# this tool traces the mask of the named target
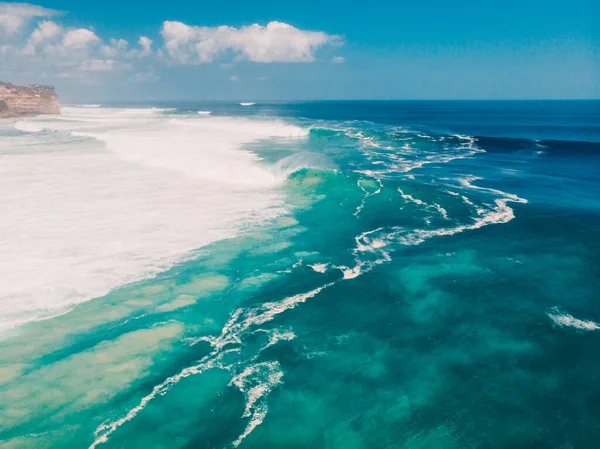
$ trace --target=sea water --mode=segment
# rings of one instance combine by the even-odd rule
[[[600,102],[344,102],[227,104],[215,103],[66,106],[62,115],[0,121],[0,448],[112,447],[485,448],[600,447],[599,375],[600,307]]]

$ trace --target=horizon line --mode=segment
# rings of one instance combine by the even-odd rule
[[[144,100],[136,99],[103,100],[97,99],[75,102],[71,101],[64,104],[78,104],[94,102],[121,103],[160,102],[171,102],[175,101],[184,103],[187,102],[210,102],[235,103],[244,101],[261,102],[267,103],[268,102],[446,102],[456,101],[467,102],[490,102],[521,101],[525,102],[548,101],[600,101],[600,98],[513,98],[491,99],[483,98],[471,99],[463,98],[441,99],[417,99],[403,98],[381,99],[363,99],[359,98],[353,99],[252,99],[245,98],[241,99],[142,99]]]

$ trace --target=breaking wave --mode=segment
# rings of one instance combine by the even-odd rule
[[[3,157],[4,171],[2,185],[5,192],[15,192],[0,202],[0,214],[3,218],[2,246],[5,263],[0,263],[0,276],[7,281],[0,287],[0,296],[7,311],[0,318],[0,332],[28,322],[67,312],[74,305],[105,294],[119,286],[150,277],[186,259],[193,250],[215,241],[236,236],[244,227],[273,218],[286,210],[281,194],[276,189],[285,179],[286,174],[273,169],[254,153],[243,149],[244,144],[263,139],[302,139],[307,135],[305,130],[279,121],[164,115],[161,108],[132,109],[81,108],[63,108],[63,116],[33,118],[15,122],[15,128],[27,133],[3,138],[12,153]]]

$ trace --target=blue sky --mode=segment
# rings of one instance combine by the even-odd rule
[[[225,2],[187,1],[90,1],[56,0],[28,4],[0,1],[0,78],[16,82],[53,82],[67,101],[191,99],[411,99],[600,98],[600,2],[590,0],[554,1],[375,1],[305,0],[301,2],[232,0]],[[147,39],[143,47],[139,37]]]

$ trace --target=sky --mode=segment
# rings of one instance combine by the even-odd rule
[[[51,0],[32,3],[0,2],[0,80],[16,83],[41,83],[55,85],[63,102],[187,100],[313,100],[342,99],[569,99],[600,98],[600,2],[595,0],[552,0],[456,1],[434,0],[407,1],[305,0],[295,2],[260,0],[205,1],[201,0],[144,1],[122,0],[87,1],[75,0]]]

